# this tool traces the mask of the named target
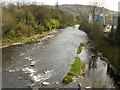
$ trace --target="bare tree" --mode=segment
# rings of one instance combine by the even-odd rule
[[[98,14],[102,12],[103,14],[103,9],[104,5],[105,5],[103,1],[97,0],[93,0],[93,2],[90,2],[91,7],[90,7],[88,11],[90,12],[88,13],[92,15],[93,22],[94,20],[95,22],[95,14],[97,13]]]

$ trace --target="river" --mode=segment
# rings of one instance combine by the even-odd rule
[[[108,65],[107,62],[101,60],[99,55],[94,59],[96,60],[91,59],[91,55],[94,53],[89,51],[89,47],[90,47],[88,43],[89,39],[86,33],[80,30],[78,30],[78,25],[73,26],[75,27],[68,27],[64,29],[61,29],[59,34],[58,34],[53,38],[49,40],[44,43],[28,43],[20,45],[13,46],[5,48],[2,51],[3,55],[2,56],[3,71],[2,78],[2,84],[3,88],[15,88],[38,87],[42,88],[46,87],[57,88],[55,87],[67,88],[71,87],[72,88],[78,88],[78,83],[81,83],[83,87],[87,87],[104,88],[113,88],[114,86],[114,82],[111,77],[107,74],[107,69]],[[87,76],[83,77],[80,78],[67,85],[63,85],[62,81],[64,77],[67,73],[68,72],[72,62],[74,61],[74,56],[78,56],[80,57],[82,61],[86,62],[86,68]],[[82,51],[80,55],[76,55],[77,50],[80,43],[86,43],[86,46],[84,46]],[[43,87],[42,82],[48,82],[51,84]]]

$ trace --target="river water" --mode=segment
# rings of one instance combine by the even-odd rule
[[[48,87],[57,88],[55,87],[67,88],[69,87],[78,88],[78,83],[82,83],[80,84],[84,87],[86,87],[105,88],[110,88],[114,87],[114,83],[111,77],[107,74],[107,70],[108,64],[104,61],[101,60],[99,55],[93,59],[91,56],[93,53],[89,51],[89,39],[86,33],[80,30],[78,30],[78,25],[77,25],[73,27],[68,27],[64,29],[61,29],[59,34],[58,34],[53,38],[49,40],[44,43],[28,43],[21,45],[13,46],[5,48],[2,50],[3,54],[2,56],[3,72],[2,77],[3,81],[2,84],[3,88],[12,88],[31,87],[39,87],[41,88]],[[63,85],[62,81],[64,77],[67,73],[68,72],[72,62],[74,61],[74,56],[79,56],[83,62],[84,61],[86,64],[86,70],[87,76],[77,79],[71,83],[67,85]],[[86,46],[84,46],[82,51],[80,55],[76,55],[77,49],[80,43],[86,43]],[[42,86],[42,82],[48,82],[51,84],[47,86]]]

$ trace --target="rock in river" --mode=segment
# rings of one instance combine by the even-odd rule
[[[45,86],[50,85],[50,83],[48,82],[43,82],[42,85]]]
[[[37,63],[34,61],[32,61],[30,65],[31,66],[33,66]]]
[[[54,83],[57,85],[60,83],[58,81]]]
[[[23,78],[21,77],[17,78],[20,80]]]
[[[88,86],[86,87],[84,88],[86,89],[90,89],[92,87]]]

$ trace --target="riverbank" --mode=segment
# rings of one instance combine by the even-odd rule
[[[118,56],[116,55],[120,54],[116,52],[120,49],[120,48],[116,46],[111,45],[108,43],[104,41],[103,41],[101,45],[97,45],[99,44],[95,41],[91,40],[88,42],[89,48],[87,49],[91,52],[93,52],[93,55],[90,57],[97,58],[95,57],[100,57],[101,60],[108,64],[107,67],[107,75],[108,73],[110,77],[113,78],[115,86],[115,88],[119,89],[120,87],[120,77],[119,79],[120,75],[119,70],[119,65],[120,65],[118,60]]]
[[[105,58],[102,58],[105,62],[106,61],[105,57],[106,58],[109,60],[106,60],[110,63],[112,68],[111,72],[114,73],[114,76],[120,77],[120,61],[119,63],[120,55],[120,46],[116,44],[113,43],[115,42],[109,42],[108,38],[106,38],[103,32],[103,28],[96,22],[92,23],[82,22],[82,24],[79,28],[79,30],[81,30],[85,31],[88,35],[89,37],[92,41],[94,48],[91,50],[96,53],[97,53],[101,52]],[[120,86],[120,79],[118,78],[116,79],[118,86]]]
[[[119,62],[120,54],[120,46],[111,44],[106,41],[103,42],[105,43],[100,46],[101,45],[97,45],[97,42],[94,42],[94,44],[97,49],[97,51],[98,49],[100,53],[101,52],[104,56],[104,57],[108,58],[109,68],[108,66],[109,70],[108,72],[110,75],[111,76],[114,78],[115,83],[117,86],[115,87],[120,88],[120,60]],[[103,59],[104,61],[104,58]]]
[[[41,43],[47,41],[47,40],[53,38],[58,32],[59,34],[59,29],[54,29],[56,30],[52,30],[48,32],[43,32],[42,34],[38,34],[28,37],[27,37],[23,39],[21,39],[16,42],[12,43],[8,43],[4,45],[3,43],[3,46],[0,46],[0,49],[3,48],[11,46],[18,45],[31,42],[37,42]]]

